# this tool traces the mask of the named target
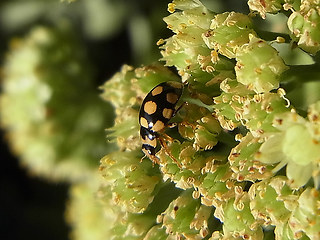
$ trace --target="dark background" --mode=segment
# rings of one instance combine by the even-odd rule
[[[30,176],[19,165],[18,159],[11,154],[8,146],[4,139],[4,134],[1,130],[1,158],[0,189],[1,193],[0,202],[0,238],[4,240],[37,239],[67,239],[68,229],[64,221],[65,202],[67,198],[68,185],[60,183],[56,184],[48,182],[42,179]]]

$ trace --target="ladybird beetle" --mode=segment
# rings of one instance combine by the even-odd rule
[[[183,88],[183,84],[178,82],[170,81],[161,83],[153,88],[146,96],[142,103],[139,114],[140,132],[141,139],[142,143],[142,150],[146,156],[154,162],[159,164],[159,159],[154,155],[156,154],[157,140],[159,140],[160,144],[164,147],[167,153],[179,166],[181,166],[173,157],[170,152],[166,149],[166,145],[161,137],[163,131],[168,125],[169,120],[172,118],[176,111],[175,107],[178,101],[182,94]]]

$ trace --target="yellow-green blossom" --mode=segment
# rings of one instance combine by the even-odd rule
[[[320,200],[320,196],[319,191],[313,188],[307,188],[299,197],[298,201],[298,205],[296,209],[292,213],[288,223],[294,234],[294,236],[303,236],[304,234],[311,239],[318,239],[320,235],[320,230],[319,226],[320,222],[320,212],[319,208]]]
[[[111,186],[112,198],[115,205],[119,205],[123,211],[128,212],[137,213],[144,212],[148,206],[153,200],[157,185],[161,182],[161,179],[158,171],[152,167],[151,161],[144,161],[140,163],[141,154],[136,151],[128,151],[126,152],[114,152],[104,157],[101,161],[100,170],[102,175],[106,181]]]
[[[72,228],[71,232],[70,239],[77,240],[85,240],[90,239],[99,240],[108,239],[110,236],[111,230],[116,219],[116,213],[110,203],[104,202],[103,204],[99,201],[97,201],[97,193],[99,186],[99,184],[103,184],[102,181],[97,180],[100,176],[97,174],[91,176],[93,177],[89,182],[76,184],[71,187],[69,195],[69,199],[67,203],[66,218],[68,223]],[[111,192],[108,193],[111,195]]]
[[[262,1],[258,0],[249,0],[248,3],[248,5],[251,11],[255,11],[259,13],[262,18],[265,19],[266,17],[266,13],[270,13],[274,14],[279,12],[279,11],[283,9],[283,5],[285,1],[286,0],[266,0]]]
[[[103,129],[113,123],[114,114],[111,105],[102,101],[97,95],[93,82],[93,75],[81,45],[73,36],[69,28],[53,29],[42,27],[34,28],[24,39],[17,39],[12,41],[11,48],[7,55],[3,68],[3,79],[2,84],[3,92],[0,97],[0,121],[2,126],[6,131],[7,136],[14,153],[21,157],[21,163],[25,166],[34,174],[46,177],[53,180],[76,180],[88,178],[98,165],[98,159],[108,152],[114,146],[106,142]]]
[[[210,29],[202,35],[203,38],[208,48],[213,49],[219,53],[229,58],[235,58],[237,52],[240,47],[249,42],[249,35],[255,35],[250,18],[246,15],[240,13],[232,12],[227,12],[215,15],[211,22]]]
[[[279,87],[279,81],[281,73],[288,69],[284,63],[281,57],[279,57],[277,51],[263,40],[254,36],[250,34],[249,37],[249,42],[240,47],[236,54],[236,59],[237,61],[235,69],[237,78],[237,81],[247,86],[248,89],[253,90],[257,93],[267,92]]]
[[[291,32],[293,40],[297,41],[298,46],[304,50],[312,54],[316,54],[320,49],[320,5],[318,0],[302,0],[301,2],[300,9],[293,11],[288,20],[288,27]]]
[[[274,171],[278,171],[282,167],[287,164],[286,173],[290,180],[291,178],[293,187],[299,187],[305,185],[313,175],[315,177],[316,185],[318,185],[319,159],[320,154],[319,139],[318,133],[319,128],[300,116],[295,112],[290,112],[277,116],[274,120],[274,126],[281,131],[273,134],[267,138],[266,142],[262,144],[258,154],[256,155],[261,162],[272,164],[280,162]]]
[[[211,214],[212,208],[201,205],[199,200],[193,199],[190,191],[185,191],[185,192],[178,197],[178,198],[171,202],[165,212],[161,214],[158,218],[158,222],[161,222],[166,229],[166,233],[178,237],[183,237],[187,239],[202,239],[206,237],[209,233],[208,225],[208,221]]]

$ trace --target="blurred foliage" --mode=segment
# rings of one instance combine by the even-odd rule
[[[112,107],[99,99],[91,81],[92,72],[83,52],[79,50],[81,47],[68,29],[60,29],[34,28],[30,34],[23,40],[14,40],[3,67],[3,93],[0,98],[1,115],[0,122],[3,128],[7,129],[7,137],[15,154],[21,156],[21,163],[26,166],[33,174],[48,177],[49,179],[73,181],[90,177],[91,171],[95,171],[97,167],[97,159],[103,156],[105,152],[112,148],[112,144],[107,144],[102,129],[107,125],[111,125],[113,121],[112,117],[113,111]]]
[[[155,43],[165,28],[164,24],[157,20],[165,16],[165,10],[167,1],[157,1],[151,4],[149,1],[141,0],[130,1],[124,0],[80,0],[69,2],[70,1],[48,0],[14,0],[1,3],[0,14],[0,25],[3,31],[7,34],[13,34],[17,32],[24,32],[37,24],[51,25],[55,26],[63,21],[69,22],[79,38],[84,39],[88,42],[105,42],[121,34],[123,38],[127,38],[125,44],[129,45],[129,53],[128,60],[132,63],[141,63],[147,61],[153,61],[159,57]]]

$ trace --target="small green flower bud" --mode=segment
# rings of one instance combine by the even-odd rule
[[[216,133],[212,133],[208,131],[208,130],[201,126],[198,126],[195,132],[195,143],[194,143],[196,148],[202,148],[206,150],[211,150],[218,142]]]
[[[249,34],[256,35],[252,27],[252,23],[248,16],[240,13],[230,12],[226,12],[224,13],[215,15],[211,22],[210,29],[202,35],[204,41],[209,49],[213,49],[220,54],[225,56],[229,58],[236,58],[236,53],[241,46],[249,42]]]
[[[217,207],[221,202],[225,202],[234,197],[234,189],[236,185],[233,181],[229,180],[232,174],[230,167],[228,164],[219,165],[215,164],[215,160],[211,160],[213,161],[207,163],[205,167],[202,170],[202,174],[201,180],[198,185],[196,185],[200,194],[202,195],[201,200],[203,205],[209,206],[213,206]]]
[[[293,212],[289,220],[289,225],[295,235],[297,235],[302,232],[306,234],[309,239],[319,239],[320,233],[319,222],[320,224],[320,207],[319,209],[320,201],[320,196],[319,191],[313,188],[307,188],[300,196],[298,200],[298,206]]]
[[[237,61],[235,69],[237,77],[237,81],[247,86],[249,90],[253,90],[257,93],[267,92],[279,87],[279,78],[282,72],[288,69],[288,68],[284,63],[281,57],[279,56],[277,51],[263,40],[254,36],[255,35],[249,34],[249,43],[242,46],[237,50],[236,55],[236,59]]]
[[[159,157],[161,165],[160,169],[163,175],[164,182],[169,179],[175,183],[178,188],[185,189],[192,188],[197,180],[200,173],[201,168],[205,165],[206,157],[202,153],[195,150],[190,142],[184,142],[181,144],[177,142],[174,142],[167,146],[167,149],[163,148],[158,152],[157,156]],[[181,165],[184,168],[180,169],[177,165],[170,155],[168,155],[168,151]]]
[[[284,137],[284,133],[273,133],[272,135],[268,137],[264,143],[262,144],[260,148],[257,152],[255,156],[256,158],[257,159],[263,163],[270,164],[274,164],[280,162],[286,158],[282,151],[282,140]]]
[[[261,146],[259,153],[255,156],[262,162],[271,164],[281,161],[274,171],[278,171],[282,167],[287,164],[287,177],[292,180],[292,187],[296,188],[305,185],[312,176],[316,174],[319,168],[317,164],[320,154],[319,141],[314,138],[312,125],[303,118],[294,112],[289,112],[277,116],[274,120],[274,126],[282,132],[270,136]]]
[[[129,103],[133,104],[131,100],[133,98],[135,98],[136,94],[128,85],[130,84],[131,80],[135,76],[133,67],[126,65],[124,65],[121,69],[121,71],[117,73],[108,81],[100,88],[104,91],[103,92],[102,97],[106,100],[110,102],[117,108],[121,107],[128,106],[128,102]]]
[[[168,234],[187,238],[188,239],[200,239],[204,238],[208,235],[209,231],[208,226],[208,220],[211,215],[212,208],[201,205],[199,200],[196,200],[192,198],[191,191],[185,191],[178,198],[173,201],[162,215],[162,222],[165,227]]]
[[[163,19],[167,24],[169,29],[171,29],[176,34],[169,39],[165,40],[165,44],[161,47],[164,50],[161,52],[166,63],[166,65],[173,66],[173,65],[177,67],[180,75],[185,77],[186,79],[189,77],[187,73],[189,70],[198,69],[198,63],[197,61],[198,55],[210,55],[210,51],[206,47],[200,35],[209,28],[211,19],[213,14],[206,9],[201,3],[200,1],[185,1],[189,4],[185,5],[183,3],[184,1],[175,1],[170,5],[183,10],[174,13]],[[184,7],[191,3],[187,8]]]
[[[262,18],[265,19],[266,17],[266,13],[270,13],[274,14],[282,10],[282,5],[283,5],[285,1],[283,0],[266,0],[262,1],[258,0],[249,0],[248,3],[248,5],[251,11],[255,11],[259,13]]]
[[[244,126],[248,128],[255,137],[261,136],[262,134],[276,131],[273,125],[273,120],[278,113],[288,112],[288,108],[286,99],[282,96],[277,93],[266,93],[264,94],[256,94],[249,97],[244,102],[242,108],[237,110],[236,113]]]
[[[141,143],[139,133],[139,125],[137,120],[138,118],[138,111],[130,107],[125,108],[120,108],[116,109],[117,116],[115,120],[115,125],[108,129],[109,132],[108,136],[111,140],[115,139],[120,150],[133,150],[137,149],[141,147]]]
[[[261,143],[259,142],[259,138],[254,138],[251,133],[247,133],[247,135],[240,139],[240,143],[232,149],[228,158],[230,165],[230,167],[234,173],[232,177],[238,181],[254,181],[258,179],[264,179],[268,178],[272,175],[271,171],[271,167],[267,167],[267,165],[260,162],[256,160],[256,155],[259,150]]]
[[[313,140],[311,135],[306,127],[302,125],[298,124],[294,124],[286,130],[285,135],[283,141],[283,151],[285,155],[289,158],[295,163],[302,166],[305,166],[314,161],[319,161],[320,151],[319,143],[317,141]],[[305,151],[296,151],[302,148]]]
[[[101,161],[100,170],[102,175],[107,181],[111,185],[112,197],[115,205],[120,205],[125,211],[135,213],[140,213],[144,211],[152,201],[155,193],[154,190],[161,178],[157,172],[152,166],[151,161],[144,161],[140,164],[140,151],[131,151],[129,152],[114,152],[104,157]]]
[[[188,26],[195,26],[204,29],[208,28],[210,25],[210,17],[214,14],[208,10],[200,1],[180,0],[174,0],[168,5],[168,9],[171,14],[163,19],[168,24],[168,28],[170,28],[173,32],[177,33],[184,29]]]
[[[135,91],[137,94],[137,99],[138,99],[142,100],[145,96],[145,94],[149,92],[152,88],[160,83],[167,81],[180,81],[180,78],[166,67],[165,68],[162,64],[156,63],[140,67],[135,69],[135,78],[131,80],[132,84],[132,87]]]
[[[219,207],[217,207],[214,215],[223,222],[223,230],[224,236],[231,236],[235,238],[241,239],[262,240],[263,238],[263,233],[262,228],[255,220],[251,213],[249,205],[249,199],[248,194],[239,187],[237,190],[236,197],[235,199],[232,199],[227,202]]]
[[[201,149],[209,150],[213,148],[218,142],[217,138],[220,132],[221,132],[221,128],[218,122],[214,116],[210,112],[210,111],[203,107],[198,106],[193,104],[187,104],[180,110],[179,114],[182,119],[179,125],[179,132],[181,136],[194,141],[193,145],[196,150]]]
[[[288,220],[290,216],[291,211],[297,206],[297,196],[293,195],[294,191],[289,187],[287,182],[288,180],[284,177],[274,177],[274,178],[256,183],[251,186],[249,190],[250,202],[250,208],[253,215],[258,221],[262,221],[266,225],[272,225],[276,226],[276,232],[278,227],[282,227]]]
[[[312,54],[316,54],[320,49],[320,6],[318,0],[301,0],[300,10],[292,13],[289,18],[287,23],[288,27],[291,32],[292,37],[297,43],[299,47],[308,52]]]
[[[254,92],[250,91],[242,84],[233,79],[227,78],[220,84],[220,87],[223,92],[218,96],[214,98],[214,104],[215,112],[222,127],[227,130],[234,130],[240,123],[240,119],[235,112],[239,109],[243,109],[241,105],[246,101],[247,97],[248,99],[247,95],[251,94],[251,96]]]

